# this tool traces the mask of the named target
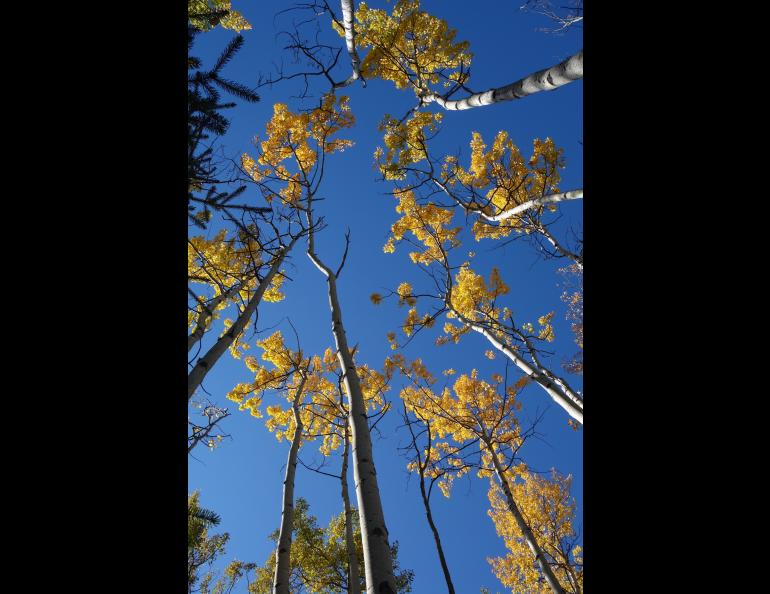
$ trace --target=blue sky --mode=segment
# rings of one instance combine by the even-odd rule
[[[390,300],[375,308],[368,295],[390,291],[406,280],[417,286],[421,278],[403,248],[386,255],[381,249],[397,216],[389,183],[379,181],[371,157],[382,138],[376,127],[385,112],[401,117],[414,103],[413,93],[373,79],[365,89],[356,84],[344,90],[358,124],[342,136],[356,141],[353,148],[332,156],[319,195],[327,199],[318,205],[329,226],[316,238],[320,258],[335,266],[343,251],[345,228],[351,229],[351,249],[338,286],[349,343],[359,345],[358,361],[378,369],[391,353],[385,334],[397,330],[406,312]],[[231,534],[227,557],[262,563],[273,550],[267,536],[280,522],[281,481],[288,447],[265,429],[263,422],[232,406],[225,428],[233,437],[211,452],[200,446],[188,463],[188,489],[201,491],[201,504],[222,515],[220,529]],[[468,40],[474,56],[469,87],[479,91],[509,83],[524,75],[559,62],[583,47],[580,29],[557,36],[536,30],[549,24],[540,16],[518,10],[523,0],[508,2],[477,0],[470,11],[466,2],[424,1],[422,7],[458,30],[457,40]],[[489,143],[498,130],[506,130],[527,157],[534,138],[550,136],[564,151],[567,166],[562,175],[562,189],[582,188],[582,80],[552,92],[538,94],[521,100],[460,112],[445,112],[442,132],[431,145],[434,154],[461,152],[467,158],[471,131],[479,131]],[[411,481],[397,447],[407,441],[397,414],[391,413],[378,425],[381,435],[374,435],[374,453],[390,540],[399,540],[401,566],[415,570],[414,592],[430,594],[446,590],[414,476]],[[431,503],[457,592],[478,592],[480,586],[506,591],[493,575],[485,558],[506,553],[488,516],[487,481],[473,476],[456,483],[450,500],[435,492]],[[466,236],[462,251],[475,251],[474,269],[486,275],[496,265],[511,290],[506,302],[520,321],[533,321],[553,309],[556,338],[549,363],[560,374],[559,362],[576,350],[560,298],[558,263],[540,260],[532,247],[520,241],[496,250],[490,241],[479,243]],[[285,301],[260,306],[259,331],[277,326],[287,332],[286,315],[298,330],[305,352],[320,353],[333,344],[325,281],[304,255],[304,245],[297,245],[287,272],[294,280],[284,285]],[[537,470],[555,469],[574,478],[572,494],[578,501],[578,525],[582,522],[582,434],[567,427],[567,416],[538,386],[523,390],[523,419],[547,408],[539,428],[544,440],[528,442],[521,454]],[[292,65],[277,32],[290,26],[291,14],[273,18],[288,2],[235,0],[234,5],[254,26],[244,33],[245,45],[223,74],[250,86],[282,60],[287,71]],[[260,89],[261,102],[229,109],[230,130],[219,142],[227,156],[253,151],[252,138],[263,133],[275,102],[285,102],[294,110],[309,107],[326,88],[320,80],[310,82],[316,98],[304,103],[291,98],[300,88],[292,81]],[[490,347],[480,335],[467,336],[457,345],[433,347],[437,329],[420,334],[403,352],[408,359],[421,357],[436,376],[451,366],[460,374],[478,368],[482,377],[504,372],[504,359],[487,360],[482,353]],[[336,480],[298,468],[295,495],[305,497],[322,525],[342,509]],[[251,378],[243,363],[225,355],[203,383],[215,402],[231,406],[224,396],[236,383]],[[234,33],[218,29],[199,35],[192,52],[210,65]],[[560,206],[562,232],[568,225],[582,230],[582,200]],[[312,443],[300,450],[304,461],[319,457]],[[349,75],[350,65],[342,59],[337,78]],[[582,378],[569,375],[570,384],[582,390]],[[343,45],[335,33],[323,30],[329,41]],[[395,382],[387,398],[396,400],[400,383]],[[254,188],[241,197],[257,200]],[[374,7],[390,7],[393,3],[371,2]],[[336,471],[340,461],[334,457],[330,463]],[[235,592],[246,593],[245,582]]]

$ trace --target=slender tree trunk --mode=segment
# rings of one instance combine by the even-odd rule
[[[480,213],[485,219],[494,222],[502,221],[522,213],[532,208],[544,205],[563,201],[579,199],[583,198],[583,189],[570,190],[571,191],[548,195],[533,199],[506,210],[496,215],[488,215]]]
[[[495,470],[507,500],[509,510],[513,516],[521,532],[537,563],[552,591],[556,594],[565,594],[565,593],[544,556],[543,552],[536,540],[535,536],[523,517],[514,499],[508,482],[505,476],[496,453],[493,449],[490,443],[486,440],[486,444],[490,452]]]
[[[230,328],[217,341],[202,358],[200,358],[188,376],[188,401],[209,371],[216,363],[221,356],[240,334],[257,308],[265,291],[268,287],[283,261],[300,236],[296,236],[287,246],[280,248],[279,253],[274,259],[268,273],[259,285],[244,309]]]
[[[188,352],[199,342],[207,330],[214,311],[222,301],[233,295],[242,285],[238,283],[216,297],[207,305],[201,304],[202,310],[198,317],[194,331],[188,337]]]
[[[556,380],[552,373],[540,369],[536,369],[515,353],[511,348],[504,344],[485,328],[469,320],[458,313],[458,317],[473,330],[483,335],[496,348],[504,354],[520,369],[547,392],[551,398],[565,410],[573,418],[583,425],[583,401],[562,379]]]
[[[449,594],[455,594],[455,590],[451,578],[447,563],[445,558],[438,531],[433,519],[428,496],[426,492],[424,480],[424,471],[420,468],[420,489],[422,498],[426,513],[427,520],[432,531],[442,569],[447,586]]]
[[[447,110],[463,110],[521,98],[540,91],[553,90],[573,81],[583,77],[583,50],[581,49],[577,54],[552,67],[537,72],[503,87],[493,89],[480,93],[476,93],[460,100],[447,100],[437,94],[430,94],[422,98],[424,103],[434,102]]]
[[[296,393],[293,404],[293,410],[296,427],[290,448],[286,467],[283,491],[282,513],[278,544],[276,552],[276,566],[274,575],[273,594],[289,594],[289,584],[291,569],[291,550],[293,526],[293,515],[294,511],[293,498],[298,451],[300,446],[303,427],[299,410],[299,404],[306,379],[303,373],[302,379]]]
[[[538,220],[535,225],[537,232],[541,234],[553,247],[561,255],[570,259],[579,267],[582,272],[583,269],[583,260],[581,256],[569,250],[560,244],[557,240],[543,224]]]
[[[332,327],[339,363],[344,376],[344,384],[349,398],[349,415],[351,427],[354,464],[354,474],[364,556],[367,594],[396,594],[388,535],[381,503],[364,400],[355,366],[348,347],[336,285],[336,276],[314,253],[314,234],[311,230],[309,237],[308,256],[314,264],[326,277],[332,321]],[[313,229],[312,216],[308,214],[308,228]]]
[[[349,436],[349,426],[346,421],[344,440],[343,461],[341,473],[341,486],[345,517],[345,535],[346,547],[348,558],[348,594],[360,594],[360,578],[352,524],[352,513],[348,491],[347,477],[349,445],[350,441]]]

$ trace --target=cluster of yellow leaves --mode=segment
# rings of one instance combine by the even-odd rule
[[[221,294],[221,286],[227,287],[237,282],[246,283],[244,291],[254,287],[257,281],[253,273],[254,264],[261,264],[262,253],[257,245],[252,241],[236,241],[232,239],[227,239],[227,230],[221,230],[211,240],[199,235],[188,239],[188,279],[193,283],[210,285],[214,290],[214,296]]]
[[[449,497],[453,480],[469,471],[470,466],[464,461],[460,448],[469,441],[478,440],[482,455],[479,476],[489,476],[491,461],[490,446],[501,458],[500,445],[514,447],[521,442],[520,428],[514,412],[522,408],[516,397],[519,388],[511,385],[503,395],[499,389],[503,379],[499,376],[493,377],[491,383],[480,379],[477,370],[458,376],[451,389],[446,387],[438,393],[430,387],[437,381],[418,358],[408,364],[401,354],[386,359],[386,373],[398,371],[413,383],[401,389],[400,396],[408,410],[424,423],[429,423],[435,440],[430,451],[423,451],[424,458],[428,461],[427,475],[432,478],[439,477],[438,484],[445,496]],[[456,372],[452,368],[443,373],[450,376]],[[417,466],[413,463],[407,467],[411,470],[416,470]]]
[[[429,85],[444,81],[445,87],[460,78],[458,70],[462,64],[467,69],[471,62],[472,54],[468,52],[469,42],[455,42],[456,30],[450,29],[445,21],[420,10],[420,0],[398,0],[389,15],[385,10],[370,8],[365,2],[361,2],[356,11],[356,39],[359,49],[370,48],[361,65],[361,72],[365,78],[380,78],[391,81],[399,88],[411,87],[418,96],[430,92]],[[337,24],[334,29],[341,35],[345,35],[343,29]]]
[[[406,303],[411,306],[416,305],[416,299],[413,295],[413,290],[410,284],[406,282],[402,282],[397,289],[397,293],[399,297],[399,305]]]
[[[352,127],[355,119],[348,105],[348,97],[344,96],[337,98],[331,93],[323,97],[320,106],[306,113],[295,113],[290,111],[285,103],[276,103],[273,107],[273,115],[266,127],[266,140],[259,142],[260,156],[256,160],[248,154],[242,154],[241,166],[255,181],[260,182],[267,178],[286,183],[277,193],[270,191],[265,194],[268,201],[278,197],[289,205],[296,206],[302,196],[302,189],[309,186],[310,172],[316,164],[321,153],[333,153],[352,146],[352,141],[344,139],[330,139],[331,136],[343,129]],[[284,162],[291,158],[290,169]]]
[[[246,357],[245,363],[249,370],[255,373],[254,381],[250,383],[240,383],[227,394],[227,398],[239,404],[241,410],[249,410],[254,417],[262,418],[262,413],[259,408],[266,391],[279,388],[288,380],[288,376],[294,373],[292,386],[296,388],[299,381],[299,374],[294,372],[305,363],[302,358],[301,352],[293,352],[285,346],[283,337],[280,331],[276,331],[269,337],[256,343],[263,351],[261,359],[272,364],[271,369],[263,365],[254,357]]]
[[[274,275],[269,286],[265,291],[261,300],[268,302],[278,302],[284,300],[285,295],[279,291],[285,279],[285,275],[283,269],[280,272]]]
[[[501,313],[495,302],[497,297],[509,293],[509,287],[504,283],[497,268],[492,269],[488,283],[478,274],[468,266],[462,266],[455,277],[455,282],[452,290],[450,304],[453,310],[448,317],[454,317],[461,316],[468,320],[474,321],[482,319],[487,320],[498,320]]]
[[[296,429],[296,422],[294,414],[294,401],[298,396],[297,407],[303,429],[302,434],[303,441],[312,441],[321,436],[319,451],[327,457],[343,443],[344,428],[347,422],[347,408],[340,399],[336,377],[331,381],[328,376],[338,374],[339,362],[335,352],[328,347],[322,357],[317,355],[305,359],[301,351],[294,351],[286,347],[281,331],[277,331],[265,339],[257,342],[257,346],[263,350],[261,360],[271,365],[265,365],[253,356],[245,358],[245,364],[255,375],[254,382],[238,384],[226,397],[240,404],[240,410],[249,410],[253,416],[262,417],[260,406],[268,390],[279,390],[289,406],[273,403],[266,407],[266,426],[280,441],[293,439]],[[384,406],[384,394],[389,388],[386,377],[381,373],[363,364],[356,366],[367,412],[371,412]]]
[[[199,235],[188,239],[188,279],[190,283],[206,286],[210,290],[211,296],[199,295],[197,306],[192,310],[188,310],[188,329],[194,330],[206,309],[211,310],[213,319],[219,318],[220,312],[232,304],[240,301],[246,302],[252,297],[259,282],[255,268],[263,265],[263,252],[255,239],[244,232],[239,232],[236,238],[228,239],[226,230],[221,230],[211,240]],[[274,277],[273,281],[263,295],[263,301],[274,302],[281,301],[284,297],[279,289],[285,277],[279,274]],[[240,358],[242,350],[248,349],[248,345],[238,335],[230,346],[230,350],[234,357]],[[229,290],[229,297],[214,303],[213,300]],[[225,331],[232,325],[232,320],[226,320]],[[205,331],[211,323],[209,319],[204,326]]]
[[[412,191],[405,191],[398,195],[399,203],[395,210],[403,216],[391,226],[391,235],[383,249],[385,253],[394,253],[396,241],[401,241],[409,231],[425,246],[424,252],[413,252],[409,254],[413,262],[428,265],[434,262],[443,262],[445,249],[458,246],[460,243],[457,237],[460,227],[448,228],[452,221],[453,214],[451,210],[443,208],[430,204],[423,206],[418,204]]]
[[[558,580],[566,592],[578,592],[583,590],[583,577],[581,547],[573,545],[575,534],[572,524],[575,514],[575,501],[569,494],[571,478],[560,475],[554,471],[550,479],[527,471],[506,473],[513,497],[546,556]],[[545,582],[529,548],[517,524],[508,508],[505,496],[500,486],[494,481],[490,481],[489,497],[491,508],[488,512],[495,525],[498,535],[502,537],[509,552],[506,556],[488,559],[494,573],[503,584],[515,591],[524,591],[539,594],[547,594],[552,592]]]
[[[533,140],[533,154],[527,162],[518,148],[510,139],[506,131],[499,131],[490,150],[485,153],[486,146],[481,135],[477,131],[472,134],[470,167],[466,169],[459,165],[453,156],[446,157],[441,171],[446,185],[455,192],[465,189],[471,195],[460,199],[471,208],[490,216],[496,216],[527,201],[549,194],[559,192],[560,169],[564,168],[563,149],[558,149],[550,138]],[[520,217],[515,216],[493,223],[480,218],[474,223],[473,230],[476,239],[506,237],[516,229],[529,233],[529,227],[523,226]],[[542,208],[556,209],[552,204]]]
[[[537,334],[538,339],[548,342],[552,342],[555,338],[555,333],[551,323],[554,313],[553,311],[538,318],[538,324],[540,325],[540,329]],[[522,324],[522,329],[529,334],[534,335],[535,331],[534,325],[529,322]]]
[[[375,152],[374,156],[383,177],[388,180],[399,180],[407,177],[404,168],[428,158],[426,142],[430,136],[425,133],[435,134],[443,117],[441,113],[416,112],[404,124],[386,114],[378,129],[384,132],[384,139],[385,149],[378,147]]]
[[[204,31],[211,29],[215,24],[219,24],[224,28],[238,32],[252,29],[251,24],[238,12],[231,8],[232,3],[231,0],[188,0],[188,15],[192,24],[197,28]],[[212,22],[213,19],[197,16],[225,10],[229,13],[217,21]]]

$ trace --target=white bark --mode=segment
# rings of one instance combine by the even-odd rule
[[[512,208],[504,211],[496,215],[488,215],[482,212],[478,213],[484,218],[489,221],[494,222],[502,221],[522,213],[530,209],[549,204],[563,201],[579,199],[583,199],[583,189],[579,189],[561,193],[547,195],[527,201]]]
[[[360,67],[361,61],[355,46],[355,35],[353,19],[354,17],[354,9],[353,0],[341,0],[341,7],[343,19],[343,25],[347,50],[351,58],[352,72],[347,84],[360,78]]]
[[[347,476],[349,446],[350,442],[349,433],[349,423],[346,423],[344,441],[343,461],[341,473],[341,481],[342,497],[344,505],[345,521],[345,539],[348,558],[348,594],[360,594],[360,577],[353,530],[352,523],[352,513],[348,491]]]
[[[349,403],[349,417],[351,428],[354,465],[354,475],[363,547],[367,594],[396,594],[396,590],[387,529],[385,524],[373,457],[372,446],[362,390],[352,357],[350,353],[342,320],[342,314],[337,293],[335,273],[319,260],[314,251],[314,234],[311,229],[309,236],[308,256],[314,264],[326,277],[332,321],[332,330]],[[312,218],[308,211],[308,228],[313,229]]]
[[[483,335],[492,345],[506,356],[521,370],[544,389],[554,401],[562,407],[568,414],[582,425],[583,421],[583,400],[562,380],[556,381],[550,372],[546,372],[542,369],[536,369],[519,356],[508,346],[503,343],[483,326],[477,324],[458,314],[459,318],[473,330]]]
[[[212,299],[209,304],[201,304],[202,310],[198,317],[194,331],[188,337],[188,353],[201,339],[207,330],[214,311],[223,300],[227,299],[240,289],[240,282],[229,288],[228,290]]]
[[[556,594],[564,594],[564,591],[554,574],[541,549],[532,531],[522,515],[513,497],[507,480],[502,469],[496,453],[493,449],[489,441],[485,441],[490,452],[495,470],[497,476],[507,500],[509,510],[513,516],[521,532],[537,563],[552,591]]]
[[[481,93],[476,93],[460,100],[448,100],[434,93],[422,97],[424,103],[434,102],[447,110],[463,110],[522,98],[537,92],[553,90],[573,81],[583,77],[583,51],[582,48],[579,52],[555,66],[539,71],[506,86],[489,90]]]
[[[273,594],[289,594],[289,584],[291,569],[291,550],[293,526],[293,515],[294,511],[293,500],[294,486],[298,452],[301,440],[303,427],[299,410],[299,404],[306,379],[304,373],[294,398],[293,407],[294,417],[296,426],[289,453],[285,474],[282,507],[282,515],[278,545],[276,552],[276,565],[273,586]]]
[[[240,335],[259,304],[265,291],[268,287],[283,261],[300,236],[296,236],[287,246],[282,246],[274,259],[268,273],[259,285],[244,309],[232,325],[217,341],[202,358],[198,360],[188,375],[188,402],[208,372],[216,363],[221,356],[234,341],[236,337]]]

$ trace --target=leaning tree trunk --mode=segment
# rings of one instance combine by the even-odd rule
[[[276,552],[276,565],[273,586],[273,594],[289,594],[289,584],[291,569],[291,549],[293,526],[294,500],[293,496],[298,452],[300,445],[303,427],[299,410],[299,403],[306,379],[303,375],[295,396],[293,404],[294,419],[296,427],[289,452],[285,474],[283,493],[282,514],[278,545]]]
[[[214,312],[221,302],[233,296],[241,287],[241,283],[236,283],[224,292],[217,296],[208,304],[198,303],[201,307],[201,311],[198,316],[195,329],[192,333],[188,335],[188,352],[201,340],[208,328]]]
[[[244,309],[228,331],[224,333],[202,358],[200,358],[188,376],[188,401],[207,374],[225,351],[241,333],[258,306],[266,289],[267,289],[287,254],[288,254],[300,236],[296,236],[287,246],[281,246],[278,254],[274,259],[268,273],[259,285]]]
[[[564,590],[561,586],[546,559],[542,550],[538,544],[532,531],[522,515],[514,499],[508,482],[502,469],[496,453],[489,442],[485,442],[490,452],[495,470],[507,500],[509,510],[513,516],[522,535],[535,558],[536,562],[552,591],[556,594],[565,594]]]
[[[314,253],[314,234],[311,230],[309,237],[308,257],[325,276],[327,280],[329,301],[332,317],[332,328],[338,359],[344,378],[344,384],[349,398],[349,417],[351,426],[354,464],[354,473],[363,547],[367,594],[396,594],[391,555],[377,481],[367,416],[359,378],[348,347],[336,285],[336,276]],[[309,204],[308,206],[308,228],[313,228]]]
[[[434,93],[428,94],[421,99],[425,103],[435,102],[446,110],[463,110],[522,98],[537,92],[553,90],[573,81],[583,77],[583,51],[582,48],[579,52],[555,66],[539,71],[506,86],[489,90],[481,93],[476,93],[459,100],[448,100]]]
[[[489,221],[496,222],[502,221],[522,213],[530,209],[549,204],[578,199],[583,199],[583,189],[577,189],[570,191],[547,195],[529,200],[512,208],[503,211],[496,215],[488,215],[480,213],[482,217]]]
[[[349,433],[349,424],[346,419],[344,441],[343,460],[341,474],[341,485],[342,497],[344,505],[345,521],[345,533],[346,549],[348,557],[348,594],[360,594],[360,581],[359,570],[352,524],[352,513],[348,491],[347,477],[349,445],[350,444]]]
[[[506,356],[531,379],[540,385],[542,389],[573,418],[583,425],[583,401],[563,380],[555,376],[549,371],[543,368],[537,369],[518,356],[515,351],[503,343],[486,328],[469,320],[457,312],[455,312],[460,320],[475,331],[483,335],[492,345]]]

